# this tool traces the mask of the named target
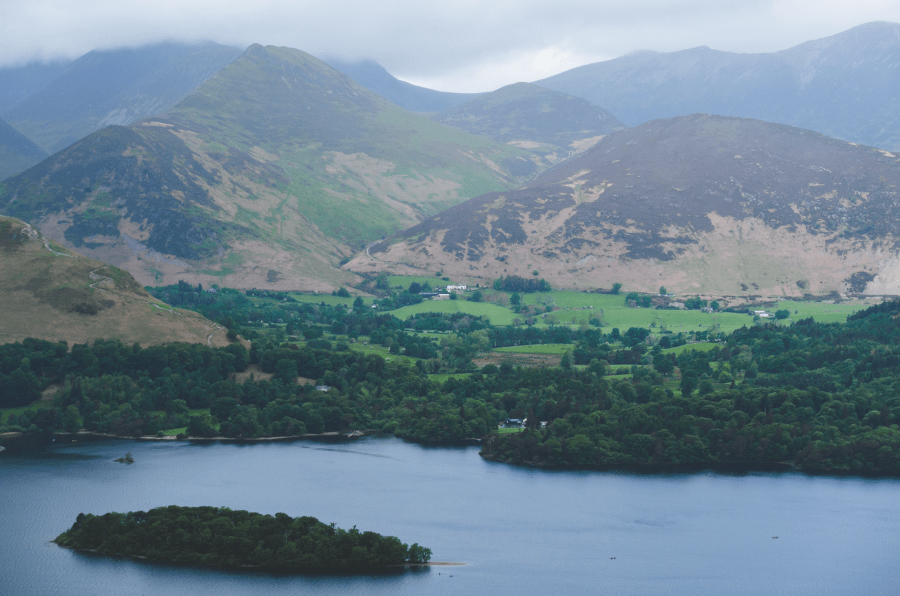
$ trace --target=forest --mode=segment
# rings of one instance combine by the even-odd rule
[[[224,348],[179,344],[143,348],[110,340],[71,346],[35,340],[0,346],[0,407],[20,406],[0,422],[0,430],[43,434],[82,429],[125,436],[160,436],[169,429],[184,428],[184,437],[230,437],[244,439],[366,430],[385,432],[411,441],[436,444],[481,439],[484,458],[532,466],[583,467],[788,463],[810,472],[900,473],[900,302],[889,302],[858,312],[843,323],[817,323],[808,318],[783,326],[761,321],[720,338],[708,351],[692,350],[682,334],[654,335],[644,328],[604,331],[594,327],[493,327],[486,320],[459,314],[421,314],[404,321],[362,307],[289,302],[281,295],[262,305],[221,292],[211,298],[190,290],[220,310],[220,320],[255,338],[249,351],[237,341]],[[496,347],[527,343],[570,344],[559,366],[528,368],[508,363],[477,365],[472,360]],[[498,423],[508,417],[529,419],[529,428],[517,433],[498,433]],[[239,327],[236,320],[258,321],[257,316],[273,318],[271,327]],[[52,402],[34,402],[50,383],[61,387]],[[418,332],[423,327],[444,329],[441,333]],[[244,302],[244,310],[225,305]],[[266,374],[247,375],[248,368]]]
[[[273,516],[222,507],[180,507],[175,505],[143,511],[97,515],[79,513],[73,526],[54,540],[59,546],[109,555],[141,558],[152,561],[210,567],[255,568],[272,571],[314,573],[358,573],[411,563],[428,563],[432,551],[415,543],[408,546],[395,537],[360,531],[355,527],[346,530],[321,522],[313,517],[291,517],[281,512]]]

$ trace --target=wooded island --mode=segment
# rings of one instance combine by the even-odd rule
[[[352,529],[344,530],[307,516],[294,518],[280,512],[273,516],[222,507],[182,507],[173,505],[144,511],[98,515],[80,513],[72,527],[54,540],[59,546],[110,555],[140,558],[152,561],[225,568],[258,568],[263,570],[314,573],[340,572],[351,573],[366,572],[397,565],[428,563],[432,551],[415,543],[408,546],[395,537]]]

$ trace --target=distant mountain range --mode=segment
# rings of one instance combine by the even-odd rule
[[[752,118],[811,129],[833,137],[892,150],[900,150],[900,116],[894,107],[900,100],[900,24],[874,21],[830,37],[807,42],[783,51],[759,54],[739,54],[702,47],[668,53],[641,51],[608,61],[585,65],[533,83],[539,86],[576,96],[606,110],[628,126],[636,126],[650,120],[699,113]],[[398,80],[373,61],[334,64],[361,84],[409,110],[428,112],[446,111],[464,103],[463,95],[429,90]]]
[[[452,276],[474,276],[490,279],[505,275],[531,277],[533,270],[558,286],[610,287],[616,282],[651,293],[663,285],[671,291],[798,296],[834,292],[900,293],[900,259],[900,157],[886,151],[829,138],[812,131],[753,120],[699,114],[651,122],[611,134],[584,153],[563,162],[519,190],[489,193],[458,205],[372,247],[345,266],[351,270],[386,269],[400,273],[443,272]]]
[[[162,112],[179,101],[241,54],[240,49],[213,43],[195,45],[165,43],[139,48],[90,52],[70,64],[51,81],[3,114],[7,121],[50,153],[54,153],[92,132],[109,125],[126,125],[142,118]]]
[[[640,52],[611,60],[579,67],[536,82],[542,86],[583,98],[608,110],[627,125],[635,126],[651,120],[701,112],[730,116],[747,117],[806,128],[834,137],[891,150],[900,150],[900,114],[896,107],[900,101],[900,24],[876,22],[859,26],[834,36],[807,42],[783,51],[765,54],[738,54],[701,47],[672,53]]]
[[[37,92],[63,73],[73,60],[62,60],[50,62],[35,62],[19,66],[0,68],[0,115],[5,113]]]

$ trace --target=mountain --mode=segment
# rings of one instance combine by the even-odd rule
[[[520,185],[526,179],[511,172],[532,154],[450,128],[396,106],[300,50],[254,45],[168,112],[129,127],[111,126],[92,134],[27,171],[0,184],[0,209],[37,224],[45,234],[86,254],[129,270],[141,283],[218,282],[231,287],[328,290],[356,281],[356,276],[336,268],[340,261],[373,242],[478,194]]]
[[[516,83],[490,93],[482,94],[456,107],[432,116],[434,120],[470,133],[486,136],[496,141],[514,145],[534,152],[549,164],[555,163],[589,147],[605,135],[626,127],[607,111],[583,99],[527,83]]]
[[[5,113],[41,89],[64,72],[67,67],[71,64],[72,60],[58,60],[49,62],[35,62],[17,66],[9,66],[0,68],[0,114]]]
[[[336,58],[325,58],[325,62],[369,90],[410,111],[428,113],[446,111],[480,95],[480,94],[443,92],[414,85],[396,78],[376,62],[371,60],[347,61]]]
[[[556,286],[589,288],[610,287],[617,281],[630,289],[654,292],[661,286],[676,292],[788,296],[835,291],[900,294],[900,193],[900,157],[886,151],[833,139],[808,130],[754,120],[697,114],[651,122],[609,135],[587,151],[552,168],[521,189],[486,194],[452,208],[382,242],[344,266],[350,270],[443,271],[446,276],[490,279],[505,275],[531,276],[533,270]]]
[[[93,132],[109,125],[125,125],[166,110],[193,91],[203,82],[241,54],[240,49],[209,42],[201,44],[163,43],[136,48],[93,51],[74,61],[40,88],[3,113],[4,119],[49,152],[54,153]]]
[[[900,99],[900,24],[875,21],[827,38],[807,42],[783,51],[759,54],[738,54],[701,47],[672,53],[640,52],[603,62],[582,66],[536,82],[542,86],[583,98],[610,111],[631,127],[651,120],[700,112],[758,119],[806,128],[834,137],[891,150],[900,150],[900,118],[896,106]]]
[[[0,118],[0,180],[19,172],[47,157],[47,153],[7,123]]]
[[[102,338],[117,338],[127,344],[138,343],[145,345],[179,341],[208,344],[219,346],[227,344],[224,329],[193,312],[174,309],[152,297],[126,272],[101,262],[86,258],[51,242],[32,227],[17,219],[0,216],[0,306],[4,315],[0,318],[0,342],[21,341],[28,337],[73,343],[83,343]]]

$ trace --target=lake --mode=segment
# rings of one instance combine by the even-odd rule
[[[0,595],[151,595],[234,596],[248,594],[459,594],[760,595],[897,594],[900,590],[900,480],[807,476],[795,473],[700,473],[653,475],[601,472],[547,472],[482,461],[476,448],[428,448],[393,439],[369,438],[347,443],[194,444],[179,442],[101,441],[0,453]],[[187,568],[78,554],[48,542],[73,524],[77,513],[142,510],[171,504],[225,506],[270,514],[309,515],[341,527],[375,531],[432,548],[434,561],[463,562],[467,565],[388,575],[303,577]],[[112,461],[130,451],[137,463],[126,466]]]

